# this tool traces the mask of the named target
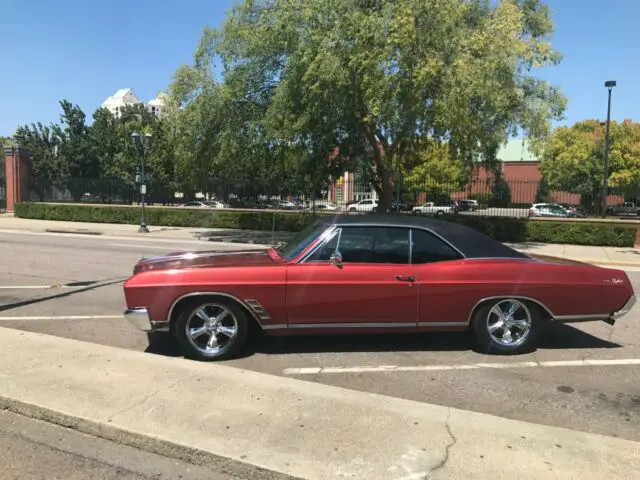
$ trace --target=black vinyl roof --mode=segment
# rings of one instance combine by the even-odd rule
[[[370,225],[411,227],[429,230],[438,235],[454,246],[467,258],[528,258],[526,255],[490,238],[474,229],[459,224],[426,217],[398,215],[348,215],[326,216],[325,224],[346,225]]]

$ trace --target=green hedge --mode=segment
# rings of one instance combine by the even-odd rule
[[[503,242],[532,242],[624,247],[633,247],[635,242],[636,224],[603,223],[582,221],[545,221],[500,217],[491,217],[463,215],[451,215],[442,219],[466,225],[479,231],[490,237]],[[175,208],[147,208],[146,213],[147,224],[152,225],[187,227],[289,231],[299,231],[315,219],[313,215],[299,212],[281,213],[258,211],[254,212],[240,211],[209,211]],[[140,220],[140,209],[132,207],[29,203],[18,203],[15,207],[15,216],[22,218],[67,221],[106,223],[137,224]]]
[[[618,247],[634,247],[637,225],[581,221],[546,221],[521,219],[515,218],[455,215],[444,218],[445,220],[463,224],[479,231],[490,237],[503,242],[531,242]]]
[[[297,213],[218,211],[174,208],[158,208],[154,207],[145,209],[146,224],[153,225],[204,228],[239,229],[289,231],[299,231],[314,219],[313,215]],[[19,203],[15,205],[14,213],[17,217],[43,220],[127,224],[139,224],[141,216],[140,208],[120,206],[101,206],[33,203]]]

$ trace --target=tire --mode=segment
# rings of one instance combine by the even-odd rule
[[[353,207],[352,206],[349,210],[349,212],[357,212],[357,209]]]
[[[436,215],[440,216],[444,215],[444,212],[441,210],[440,210],[436,212]]]
[[[477,309],[473,317],[471,326],[478,348],[482,353],[493,354],[501,354],[505,355],[526,353],[532,351],[542,328],[545,318],[539,306],[519,299],[503,298],[486,302]],[[502,321],[496,309],[500,309],[503,319],[512,307],[514,309],[510,318],[511,326],[506,330],[499,325]],[[490,326],[497,327],[492,332]],[[505,339],[505,331],[509,332]]]
[[[245,344],[249,328],[249,321],[245,312],[235,302],[214,297],[200,297],[184,305],[178,314],[173,330],[185,357],[202,361],[221,360],[230,358],[237,354]]]

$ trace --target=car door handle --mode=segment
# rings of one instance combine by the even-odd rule
[[[412,276],[408,276],[396,275],[395,278],[399,281],[414,282],[415,280],[416,279]]]

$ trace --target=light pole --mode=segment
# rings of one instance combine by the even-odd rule
[[[149,231],[145,219],[145,196],[146,192],[145,163],[145,158],[149,151],[152,141],[152,133],[146,133],[144,137],[144,142],[141,141],[140,134],[134,131],[131,135],[132,140],[136,149],[136,153],[140,156],[140,177],[139,181],[141,198],[141,222],[138,231],[140,233],[148,233]]]
[[[607,210],[608,188],[609,162],[609,142],[610,122],[611,100],[612,89],[616,86],[616,80],[610,80],[605,82],[605,86],[608,90],[608,103],[606,127],[605,140],[603,179],[602,208],[602,218],[606,217]]]

